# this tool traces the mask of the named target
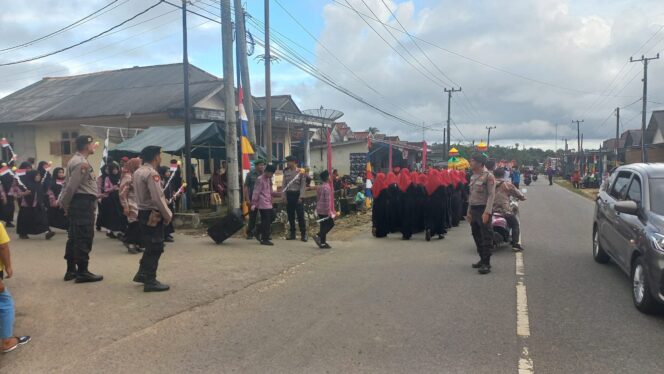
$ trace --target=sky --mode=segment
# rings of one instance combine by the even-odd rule
[[[488,125],[492,127],[491,144],[562,149],[565,138],[570,139],[570,148],[576,148],[577,134],[573,120],[585,120],[580,126],[586,148],[597,148],[602,140],[616,135],[615,107],[621,107],[620,131],[640,128],[643,64],[628,60],[664,52],[664,1],[656,0],[416,0],[271,0],[271,35],[274,54],[284,56],[272,64],[272,94],[291,94],[301,109],[324,107],[344,112],[343,120],[358,132],[374,126],[384,133],[400,136],[401,140],[441,142],[448,109],[445,88],[463,88],[451,96],[452,142],[486,141]],[[181,14],[179,10],[165,3],[95,41],[37,61],[0,67],[0,98],[48,76],[63,76],[129,67],[180,62],[182,58]],[[82,41],[129,18],[154,4],[159,0],[76,0],[67,2],[6,0],[0,2],[0,64],[44,54]],[[197,15],[189,15],[189,62],[221,77],[221,26]],[[664,109],[664,57],[649,64],[648,111]],[[264,9],[262,0],[243,1],[248,11],[248,30],[259,40],[263,40]],[[254,57],[265,52],[258,44],[249,58],[253,93],[262,97],[265,85],[264,65]],[[101,15],[65,32],[18,49],[2,50],[44,36],[110,4]],[[217,0],[193,0],[189,9],[215,19],[219,11]],[[290,63],[293,54],[335,84],[336,89]],[[389,115],[367,106],[368,102]]]

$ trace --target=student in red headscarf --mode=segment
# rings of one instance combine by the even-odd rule
[[[401,194],[399,199],[401,224],[400,229],[403,240],[409,240],[412,236],[414,230],[415,216],[415,205],[416,195],[414,186],[412,183],[411,177],[408,169],[402,169],[399,174],[398,179],[398,186]]]
[[[452,184],[452,189],[450,203],[450,213],[451,223],[452,227],[458,227],[460,221],[464,215],[464,213],[462,210],[463,206],[462,197],[462,189],[463,187],[459,175],[459,171],[455,170],[449,170]]]
[[[386,177],[384,173],[377,173],[375,180],[372,187],[373,204],[372,205],[372,233],[377,238],[382,238],[387,236],[389,232],[389,215],[388,198],[386,188]]]
[[[445,187],[443,185],[441,177],[441,172],[435,169],[430,169],[429,174],[427,177],[427,182],[425,186],[428,197],[426,212],[426,232],[425,237],[428,242],[433,237],[437,235],[439,239],[443,239],[446,232],[444,225],[445,197],[446,197]]]
[[[401,197],[401,192],[398,186],[398,176],[393,172],[389,172],[386,178],[386,189],[385,193],[387,194],[388,202],[387,201],[389,214],[388,213],[389,231],[391,233],[395,233],[400,231],[401,223],[400,211],[401,207],[400,201]]]
[[[413,176],[412,180],[414,185],[415,191],[415,213],[414,232],[421,232],[425,231],[426,227],[426,217],[427,197],[426,186],[427,182],[427,178],[426,174],[418,174]]]

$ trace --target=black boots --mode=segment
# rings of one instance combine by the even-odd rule
[[[295,240],[296,238],[296,233],[295,231],[291,231],[289,235],[286,238],[286,240]]]
[[[307,242],[308,240],[308,235],[306,231],[305,231],[301,233],[301,241],[303,242]]]
[[[71,260],[67,260],[67,268],[66,273],[64,277],[64,281],[68,281],[76,279],[76,266],[75,262]]]
[[[76,274],[76,278],[75,283],[84,283],[97,282],[103,280],[103,276],[94,274],[88,271],[88,262],[82,262],[78,264],[78,270]]]
[[[155,279],[152,280],[145,283],[144,284],[144,292],[161,292],[169,290],[171,288],[167,285],[162,283]]]

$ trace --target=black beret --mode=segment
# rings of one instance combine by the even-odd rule
[[[276,167],[273,165],[271,164],[266,166],[265,171],[266,172],[270,173],[270,172],[274,173],[276,171]]]
[[[81,135],[76,138],[76,146],[78,150],[82,149],[89,144],[93,142],[93,137],[88,135]]]
[[[161,147],[159,146],[147,146],[142,150],[140,154],[140,158],[145,162],[148,162],[153,160],[157,155],[161,153]]]
[[[287,156],[285,160],[288,162],[298,162],[298,160],[295,156],[291,155]]]

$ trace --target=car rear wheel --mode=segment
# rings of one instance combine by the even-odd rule
[[[601,246],[600,244],[598,230],[594,228],[593,237],[593,256],[594,260],[598,263],[604,264],[608,263],[610,259],[608,255]]]
[[[633,285],[633,290],[632,295],[634,304],[639,311],[648,314],[652,314],[660,312],[662,309],[662,305],[652,296],[649,283],[645,271],[644,262],[640,256],[633,261],[631,276]]]

